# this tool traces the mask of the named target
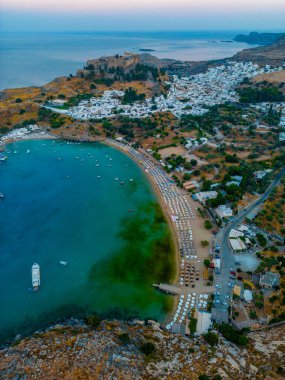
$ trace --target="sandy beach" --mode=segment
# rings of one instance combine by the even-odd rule
[[[199,204],[192,199],[189,193],[173,184],[171,186],[175,192],[178,201],[182,209],[173,209],[173,205],[167,197],[168,191],[163,187],[161,182],[163,177],[166,181],[171,181],[150,154],[141,149],[136,151],[126,145],[117,142],[117,141],[108,139],[105,142],[127,154],[139,164],[143,169],[148,178],[159,201],[164,214],[168,222],[175,246],[176,275],[172,282],[180,294],[186,295],[193,293],[197,303],[200,296],[206,293],[213,292],[212,287],[207,287],[204,278],[204,267],[203,262],[209,255],[209,248],[212,238],[212,233],[204,228],[204,219],[198,214],[197,209]],[[191,286],[187,285],[187,281],[184,277],[184,269],[185,262],[189,265],[194,265],[196,275]],[[170,322],[172,317],[177,309],[179,298],[174,296],[172,308],[165,322]],[[209,243],[209,247],[202,247],[201,241],[206,239]],[[157,173],[153,172],[155,167],[162,177],[157,177]],[[185,219],[185,211],[190,213]],[[181,222],[185,229],[181,230]],[[191,256],[187,256],[193,252]]]

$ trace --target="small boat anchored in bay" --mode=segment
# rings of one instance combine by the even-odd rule
[[[35,291],[39,290],[40,282],[40,268],[39,264],[35,263],[32,266],[32,282],[33,290]]]

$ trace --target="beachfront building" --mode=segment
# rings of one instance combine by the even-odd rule
[[[208,200],[211,199],[215,199],[218,195],[219,194],[215,191],[203,191],[205,192],[200,192],[196,193],[192,196],[194,200],[198,200],[200,203],[204,203]]]
[[[197,319],[196,334],[200,335],[208,332],[212,325],[211,317],[211,313],[208,312],[203,310],[198,310],[197,317]]]
[[[199,184],[196,181],[192,180],[191,181],[187,181],[183,183],[183,188],[188,191],[189,190],[197,189],[196,190],[199,188]]]

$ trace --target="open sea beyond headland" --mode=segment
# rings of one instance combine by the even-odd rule
[[[141,49],[153,49],[149,53],[161,58],[169,58],[198,61],[230,57],[239,51],[250,46],[245,43],[231,41],[239,31],[224,32],[184,32],[179,32],[76,32],[1,32],[0,37],[0,89],[42,85],[59,76],[73,74],[86,63],[87,59],[97,58],[103,55],[121,54],[126,51],[139,53]]]
[[[18,334],[26,334],[57,320],[71,315],[80,317],[93,312],[100,312],[103,316],[125,318],[133,316],[163,320],[172,305],[172,298],[157,292],[152,286],[153,282],[170,281],[175,273],[175,259],[171,235],[154,193],[145,175],[135,162],[121,152],[103,144],[78,144],[47,140],[14,142],[6,147],[8,160],[0,166],[0,182],[5,198],[0,201],[1,226],[0,233],[0,265],[1,269],[0,284],[0,310],[1,342]],[[31,292],[31,266],[35,262],[41,266],[41,286],[38,292]],[[68,265],[61,265],[59,261],[66,261]]]

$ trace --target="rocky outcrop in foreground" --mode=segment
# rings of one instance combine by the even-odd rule
[[[163,331],[157,323],[153,323],[148,326],[137,324],[132,326],[122,322],[104,322],[95,330],[81,323],[71,326],[57,325],[14,344],[0,352],[0,379],[159,379],[198,379],[199,375],[206,374],[212,378],[217,374],[226,379],[263,379],[276,378],[282,379],[282,373],[284,365],[285,339],[285,328],[281,327],[263,332],[250,333],[250,345],[246,348],[240,348],[226,341],[221,337],[218,345],[214,347],[209,346],[202,338],[186,338]],[[155,351],[149,350],[149,346],[155,347]]]

